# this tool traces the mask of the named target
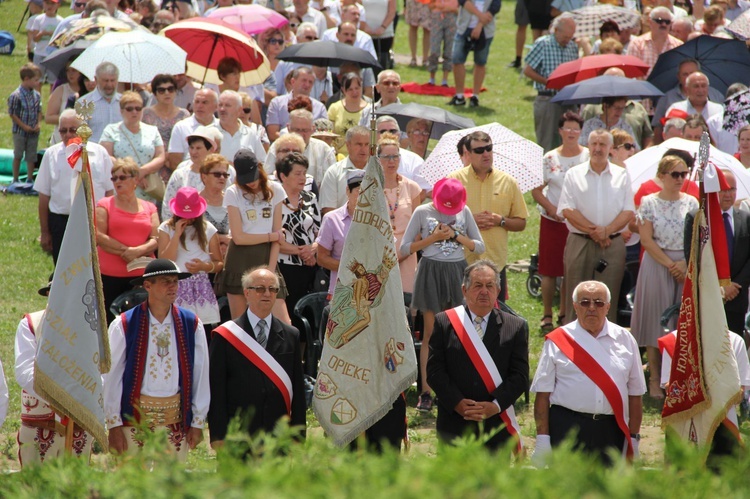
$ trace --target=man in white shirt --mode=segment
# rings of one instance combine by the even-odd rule
[[[707,122],[711,117],[717,114],[723,113],[723,105],[709,100],[709,80],[706,75],[697,71],[688,76],[685,82],[686,99],[681,101],[676,102],[668,108],[665,115],[669,115],[670,111],[676,109],[687,112],[688,115],[700,114]]]
[[[595,278],[605,283],[612,295],[612,301],[615,305],[609,312],[609,320],[615,322],[617,318],[617,306],[626,257],[625,243],[620,233],[634,216],[633,195],[628,174],[625,169],[612,166],[608,159],[609,152],[613,144],[613,137],[608,131],[600,129],[591,132],[588,142],[590,160],[567,170],[563,184],[557,214],[566,218],[566,223],[570,232],[567,239],[564,254],[564,278],[568,289],[575,288],[579,283]],[[566,316],[567,322],[575,321],[576,317],[575,310]]]
[[[370,132],[367,128],[356,126],[349,129],[346,134],[345,140],[349,156],[333,165],[326,171],[320,187],[319,205],[323,215],[345,204],[347,200],[346,184],[347,180],[347,173],[352,170],[364,170],[370,156]]]
[[[196,315],[189,310],[174,306],[179,281],[192,274],[180,272],[178,265],[168,259],[155,259],[148,264],[142,277],[134,280],[133,285],[142,285],[149,295],[147,301],[116,318],[109,327],[112,367],[104,377],[104,411],[109,434],[109,448],[115,454],[136,453],[141,445],[136,438],[137,430],[135,423],[141,423],[153,428],[167,429],[170,449],[182,462],[186,459],[188,448],[193,449],[203,440],[203,431],[210,403],[207,342],[203,325]]]
[[[216,125],[219,121],[213,116],[218,106],[218,95],[212,90],[203,88],[195,92],[193,100],[193,115],[180,121],[174,126],[168,147],[168,167],[173,170],[184,160],[188,158],[189,149],[187,142],[187,137],[201,125],[205,126]]]
[[[382,70],[378,75],[377,79],[376,88],[381,97],[374,105],[375,110],[390,104],[401,104],[399,97],[401,89],[401,79],[399,74],[395,70]],[[367,106],[362,112],[359,124],[362,126],[369,127],[372,110],[373,106]]]
[[[62,140],[47,149],[42,159],[33,189],[39,193],[38,211],[41,233],[41,245],[43,250],[51,252],[55,265],[58,256],[73,200],[72,193],[75,186],[74,170],[69,165],[66,147],[76,136],[77,130],[81,123],[73,109],[66,109],[59,116],[59,130]],[[111,196],[115,190],[111,179],[112,161],[106,150],[100,145],[90,140],[86,143],[94,190],[94,203],[106,196]]]
[[[321,12],[309,7],[310,0],[293,0],[293,6],[288,8],[287,11],[294,13],[303,21],[315,24],[319,33],[322,33],[329,28],[325,17]]]
[[[328,29],[320,36],[320,40],[341,41],[339,34],[344,23],[351,23],[353,29],[351,31],[354,36],[353,46],[370,52],[377,60],[377,57],[372,39],[370,35],[359,29],[360,13],[357,4],[352,4],[342,8],[342,18],[340,26]]]
[[[236,91],[226,90],[220,94],[218,107],[219,121],[217,127],[222,134],[221,153],[229,162],[233,163],[235,153],[242,148],[251,149],[260,163],[265,162],[266,152],[261,140],[258,128],[254,123],[255,129],[243,124],[239,118],[242,107],[242,98]]]
[[[309,96],[313,87],[315,79],[311,69],[303,66],[298,68],[293,71],[291,81],[292,91],[287,94],[274,97],[269,105],[266,122],[266,127],[269,138],[272,142],[277,139],[281,128],[288,123],[289,113],[287,108],[289,101],[298,95],[304,95],[310,97],[312,103],[314,119],[323,118],[327,118],[327,112],[324,104]]]
[[[613,300],[605,283],[586,280],[575,287],[573,293],[573,304],[579,319],[550,333],[545,342],[531,389],[536,395],[534,414],[537,432],[536,447],[532,461],[543,466],[545,455],[569,436],[574,436],[576,447],[597,457],[605,463],[610,464],[609,451],[622,452],[625,443],[631,449],[633,457],[637,457],[640,426],[642,418],[642,397],[646,389],[642,363],[637,343],[629,331],[606,319]],[[586,365],[579,360],[587,354],[594,361]]]
[[[118,67],[109,62],[103,62],[96,67],[95,74],[95,78],[96,86],[95,90],[79,98],[78,102],[86,101],[88,103],[93,102],[94,108],[92,116],[88,123],[92,131],[92,135],[89,140],[98,143],[100,139],[105,127],[110,124],[122,121],[122,116],[119,104],[121,96],[117,91],[119,72]]]

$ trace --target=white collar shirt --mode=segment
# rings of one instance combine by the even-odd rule
[[[121,94],[116,92],[112,98],[108,101],[99,91],[98,87],[91,92],[79,98],[77,102],[85,101],[88,102],[93,102],[94,106],[93,112],[88,124],[92,131],[92,135],[89,140],[98,143],[104,130],[107,125],[120,122],[123,119],[119,103],[121,98]]]

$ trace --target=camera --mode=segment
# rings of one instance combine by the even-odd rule
[[[603,259],[599,259],[599,260],[596,267],[595,268],[595,272],[600,273],[604,272],[608,265],[607,261]]]

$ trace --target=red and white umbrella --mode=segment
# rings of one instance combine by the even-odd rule
[[[268,29],[275,28],[277,29],[285,25],[289,22],[285,17],[273,10],[257,4],[251,4],[249,5],[240,5],[219,8],[210,13],[207,17],[214,18],[222,20],[249,35],[261,33]]]
[[[159,33],[173,41],[187,53],[186,74],[200,82],[207,83],[221,84],[217,71],[219,61],[226,57],[237,59],[244,71],[240,75],[240,86],[261,85],[272,72],[266,56],[251,37],[219,19],[203,18],[191,18],[172,24]]]
[[[457,152],[457,144],[461,138],[475,131],[483,131],[491,136],[493,147],[493,167],[506,173],[514,178],[522,192],[527,192],[543,184],[542,147],[507,128],[497,123],[491,123],[486,125],[448,132],[440,140],[425,162],[420,171],[423,177],[433,185],[450,173],[464,167]]]

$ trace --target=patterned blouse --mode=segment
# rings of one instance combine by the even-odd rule
[[[658,192],[644,197],[638,211],[638,217],[640,221],[650,221],[653,225],[653,238],[657,245],[664,250],[682,251],[684,247],[684,241],[683,237],[685,218],[688,213],[698,208],[698,201],[692,196],[682,193],[680,200],[670,201],[660,199]]]
[[[287,243],[297,246],[310,245],[314,243],[321,225],[321,218],[315,194],[309,191],[302,190],[300,194],[300,198],[299,205],[297,210],[292,209],[289,204],[289,198],[285,199],[282,205],[282,226],[285,231],[285,239]],[[303,265],[302,259],[297,255],[289,255],[280,253],[278,261],[285,264],[292,265]]]

